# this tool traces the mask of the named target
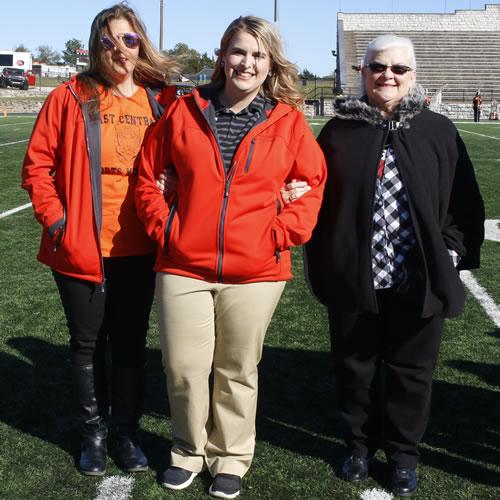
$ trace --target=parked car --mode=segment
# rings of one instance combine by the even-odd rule
[[[28,79],[26,75],[24,70],[19,68],[4,68],[0,74],[0,88],[12,87],[16,87],[23,90],[28,90],[29,86]]]

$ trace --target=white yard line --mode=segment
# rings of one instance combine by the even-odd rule
[[[360,495],[360,500],[391,500],[394,498],[392,494],[382,489],[378,489],[374,488],[369,490],[364,490]]]
[[[500,308],[488,294],[486,290],[478,283],[471,271],[461,271],[460,274],[462,281],[466,287],[478,301],[495,325],[500,329]],[[500,231],[499,226],[500,220],[485,220],[485,238],[488,240],[500,242]]]
[[[102,480],[98,487],[98,496],[93,500],[125,500],[130,499],[134,483],[134,479],[129,476],[111,476]]]
[[[4,218],[18,212],[23,210],[32,206],[31,202],[26,204],[7,211],[5,212],[0,213],[0,219]]]
[[[500,220],[486,220],[485,223],[485,239],[493,241],[500,242]]]
[[[12,142],[1,144],[0,143],[0,147],[2,147],[17,144],[24,143],[29,141],[29,139],[24,139],[26,140],[23,140]]]
[[[500,126],[500,121],[494,120],[486,120],[484,121],[479,122],[467,121],[453,121],[453,123],[458,124],[474,124],[474,126],[488,125],[495,126]]]
[[[500,140],[500,138],[499,137],[489,136],[484,134],[476,133],[478,132],[473,132],[459,128],[457,129],[461,132],[468,133],[474,135],[480,136],[482,137],[491,139],[496,140]]]
[[[486,291],[477,281],[470,271],[461,271],[460,276],[464,284],[467,288],[478,301],[497,328],[500,328],[500,309]]]
[[[34,123],[34,119],[33,121],[25,122],[14,122],[6,124],[0,124],[0,127],[5,127],[15,125],[19,125],[30,124]]]

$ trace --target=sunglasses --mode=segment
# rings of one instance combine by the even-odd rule
[[[139,34],[131,32],[132,33],[119,33],[114,35],[113,38],[120,40],[125,47],[129,49],[133,49],[138,47],[140,43],[141,38]],[[116,43],[107,35],[105,33],[101,39],[102,46],[107,50],[111,50],[116,47]]]
[[[398,64],[394,65],[387,65],[380,63],[371,63],[367,65],[371,72],[376,73],[381,73],[385,72],[389,67],[392,73],[398,75],[403,75],[408,72],[414,70],[410,67],[405,65]]]

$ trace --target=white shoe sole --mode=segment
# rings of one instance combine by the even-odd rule
[[[226,499],[232,499],[237,497],[240,493],[240,491],[238,491],[232,494],[227,494],[223,492],[219,491],[213,491],[212,486],[212,484],[209,489],[209,495],[213,496],[214,497]]]
[[[199,473],[193,472],[192,472],[190,477],[183,483],[179,484],[172,484],[164,482],[161,483],[163,487],[174,490],[181,490],[186,488],[191,485],[194,479],[198,474]]]

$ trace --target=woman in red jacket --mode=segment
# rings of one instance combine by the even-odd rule
[[[107,372],[105,360],[106,343],[110,343],[112,358],[110,395],[113,421],[117,428],[117,451],[122,467],[129,472],[147,470],[148,463],[137,441],[138,422],[140,418],[144,385],[143,370],[148,320],[154,292],[154,264],[155,244],[148,237],[136,215],[134,193],[137,177],[137,156],[147,127],[162,115],[163,108],[175,99],[175,87],[165,87],[174,64],[155,50],[146,35],[144,25],[130,8],[120,4],[101,11],[93,21],[89,43],[89,69],[50,93],[37,119],[23,165],[23,186],[30,194],[37,219],[44,226],[39,260],[51,268],[60,293],[70,332],[71,360],[75,390],[78,400],[83,439],[79,468],[84,475],[104,475],[107,452],[107,419],[109,411]]]
[[[212,496],[234,498],[240,491],[242,477],[249,468],[254,453],[257,392],[257,366],[261,356],[265,332],[287,280],[292,278],[290,267],[290,247],[307,241],[315,224],[325,181],[325,164],[323,156],[298,106],[303,102],[296,86],[297,70],[284,56],[279,37],[271,23],[255,17],[242,17],[232,22],[223,35],[212,83],[180,98],[162,118],[145,143],[136,193],[138,212],[150,235],[160,246],[156,263],[160,334],[172,418],[173,438],[170,467],[163,473],[162,484],[170,489],[184,489],[206,466],[214,479],[209,491]],[[279,188],[294,179],[306,183],[312,188],[292,204],[282,205]],[[165,199],[155,181],[166,166],[175,169],[179,180],[176,190]],[[213,388],[208,382],[213,371]]]

